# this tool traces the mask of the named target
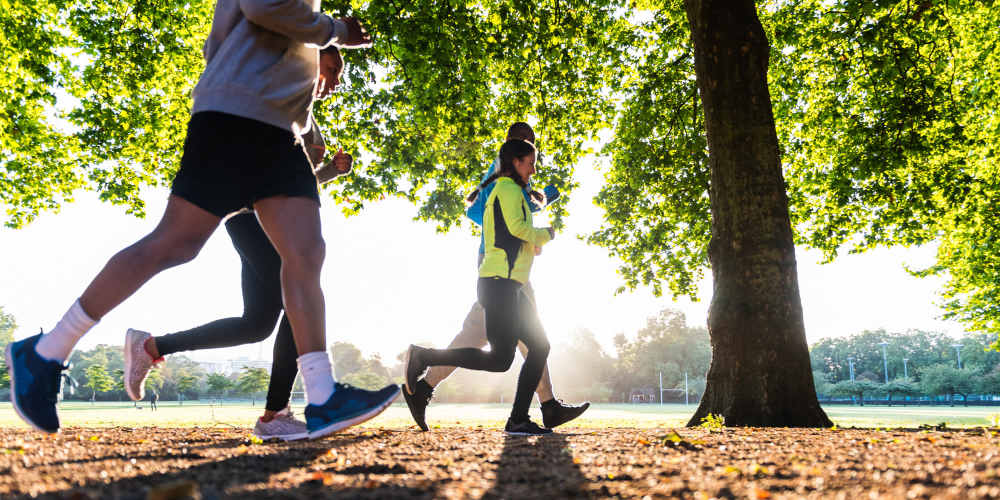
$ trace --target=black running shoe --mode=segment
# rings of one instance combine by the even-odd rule
[[[425,432],[429,430],[426,422],[425,415],[426,409],[433,395],[433,387],[428,384],[425,380],[421,379],[415,385],[415,391],[411,395],[408,390],[403,392],[404,397],[412,417],[420,429]]]
[[[550,429],[566,423],[576,418],[586,411],[590,407],[590,402],[585,402],[579,405],[567,405],[557,399],[553,399],[542,403],[541,407],[543,418],[543,425]]]
[[[412,395],[414,393],[418,379],[423,375],[427,368],[421,359],[420,354],[423,349],[415,345],[411,345],[407,353],[407,358],[405,366],[405,376],[406,378],[404,391]]]
[[[508,418],[505,430],[508,435],[523,436],[533,436],[550,434],[554,431],[550,429],[541,427],[530,420],[521,421],[516,423]]]

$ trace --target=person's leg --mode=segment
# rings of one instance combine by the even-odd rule
[[[184,199],[171,194],[163,216],[154,230],[142,239],[114,255],[94,279],[56,327],[38,340],[36,350],[43,358],[59,361],[66,360],[78,340],[102,317],[136,291],[151,278],[163,270],[189,261],[195,257],[219,223],[220,218]]]
[[[421,430],[428,432],[429,428],[426,422],[426,409],[433,395],[434,388],[451,374],[457,367],[443,365],[430,367],[425,376],[416,382],[415,387],[409,387],[402,393],[412,417]],[[486,338],[484,309],[477,300],[473,305],[463,323],[463,328],[448,346],[449,349],[468,348],[480,349],[488,343]],[[407,372],[409,368],[408,362],[406,368]]]
[[[320,283],[320,275],[325,254],[325,243],[322,236],[318,203],[310,198],[277,196],[260,200],[255,203],[257,214],[263,228],[274,245],[282,261],[280,277],[285,313],[290,322],[298,354],[302,355],[320,351],[325,352],[325,302]]]
[[[113,256],[80,297],[50,332],[36,335],[8,345],[5,354],[10,378],[13,406],[18,415],[33,427],[44,432],[56,432],[59,428],[59,420],[55,405],[66,360],[79,340],[103,316],[133,293],[158,272],[187,261],[193,258],[218,224],[219,217],[181,198],[171,195],[162,219],[152,233]]]
[[[262,225],[282,259],[281,278],[283,301],[299,357],[297,361],[304,381],[308,403],[305,413],[309,438],[317,438],[370,419],[382,412],[399,394],[398,386],[391,384],[378,391],[367,391],[335,383],[329,356],[325,349],[325,305],[320,282],[320,273],[325,251],[325,244],[322,237],[317,199],[293,196],[275,196],[258,200],[254,205]]]
[[[432,366],[445,365],[483,371],[502,372],[509,369],[516,351],[517,334],[516,313],[517,296],[520,285],[510,280],[482,279],[478,281],[479,301],[484,307],[487,336],[491,351],[473,348],[443,349],[427,349],[411,345],[407,362],[407,388],[415,388],[417,380],[424,370]]]
[[[547,362],[536,390],[538,395],[543,419],[543,425],[550,429],[566,423],[578,417],[586,411],[590,405],[589,401],[581,404],[567,404],[554,397],[551,382],[548,377]],[[533,293],[527,284],[522,295],[520,315],[526,323],[528,331],[545,332],[539,319]],[[527,349],[523,342],[519,342],[519,346],[527,359]]]
[[[547,364],[547,362],[543,369],[540,381],[536,390],[540,404],[554,399],[554,394]],[[529,301],[533,310],[529,316],[529,320],[534,322],[533,328],[545,332],[538,318],[535,297],[530,281],[523,286],[522,291],[523,297]],[[519,342],[518,347],[522,355],[526,358],[528,349],[523,342]]]
[[[279,276],[280,272],[280,258],[253,214],[247,213],[231,217],[225,225],[231,240],[242,261],[241,279],[244,307],[242,316],[217,320],[185,331],[154,337],[147,332],[130,329],[125,335],[125,388],[130,397],[135,400],[143,399],[144,381],[153,364],[163,356],[183,351],[228,347],[262,341],[271,335],[282,308]]]
[[[226,222],[226,229],[241,259],[241,282],[244,307],[242,316],[217,320],[191,329],[154,338],[149,342],[148,349],[154,358],[184,351],[227,347],[258,342],[270,336],[282,310],[280,279],[281,260],[254,215],[248,213],[235,216]]]
[[[534,304],[522,293],[517,295],[517,305],[516,322],[518,329],[517,333],[519,340],[527,346],[528,351],[518,379],[517,389],[510,419],[515,422],[524,422],[529,420],[528,412],[533,396],[545,367],[550,348],[548,341],[535,312]]]
[[[272,370],[267,395],[266,412],[275,413],[284,409],[289,405],[291,393],[297,373],[296,357],[296,350],[291,326],[287,317],[283,317],[280,323],[273,350]],[[265,417],[272,416],[265,413]]]
[[[448,349],[467,348],[481,349],[487,344],[485,322],[485,312],[479,301],[475,302],[464,320],[462,329],[448,345]],[[441,365],[429,368],[423,379],[431,388],[435,387],[447,378],[457,367]]]
[[[263,440],[276,439],[287,441],[307,438],[309,434],[306,423],[296,418],[290,410],[289,403],[291,392],[297,372],[295,345],[290,324],[287,317],[283,317],[274,343],[272,368],[264,414],[257,420],[254,429],[254,434]]]

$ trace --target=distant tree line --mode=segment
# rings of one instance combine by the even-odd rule
[[[942,333],[913,330],[901,333],[875,329],[847,337],[822,339],[811,347],[812,370],[817,392],[821,398],[850,398],[863,404],[866,399],[884,399],[891,403],[906,398],[919,398],[929,402],[942,400],[954,404],[957,395],[965,404],[970,397],[992,400],[994,395],[1000,395],[1000,353],[990,348],[996,337],[985,333],[970,333],[957,340]],[[852,380],[851,373],[852,364],[854,375]]]

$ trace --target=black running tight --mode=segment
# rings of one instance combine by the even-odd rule
[[[254,214],[246,213],[231,217],[226,223],[226,228],[242,262],[242,272],[241,276],[244,307],[243,316],[221,319],[184,331],[157,337],[155,341],[158,351],[163,356],[183,351],[228,347],[258,342],[270,337],[276,323],[281,319],[273,350],[273,360],[266,406],[267,410],[277,411],[287,407],[297,371],[297,352],[289,321],[282,315],[283,307],[281,295],[280,274],[281,262],[280,257],[262,229]]]
[[[512,280],[497,278],[480,278],[478,284],[478,298],[485,311],[486,333],[491,349],[487,351],[475,348],[431,349],[424,351],[424,359],[428,366],[446,365],[491,372],[503,372],[510,368],[514,358],[518,341],[523,342],[528,350],[518,381],[511,419],[515,421],[527,420],[531,400],[540,380],[546,362],[550,347],[532,301],[523,293],[521,284]]]

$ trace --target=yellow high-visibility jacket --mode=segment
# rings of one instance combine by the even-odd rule
[[[483,219],[484,259],[479,269],[479,277],[497,277],[514,280],[523,284],[528,281],[533,260],[535,247],[540,247],[551,240],[549,230],[532,226],[532,212],[522,192],[522,188],[510,177],[500,177],[495,182],[495,186],[486,202]]]

